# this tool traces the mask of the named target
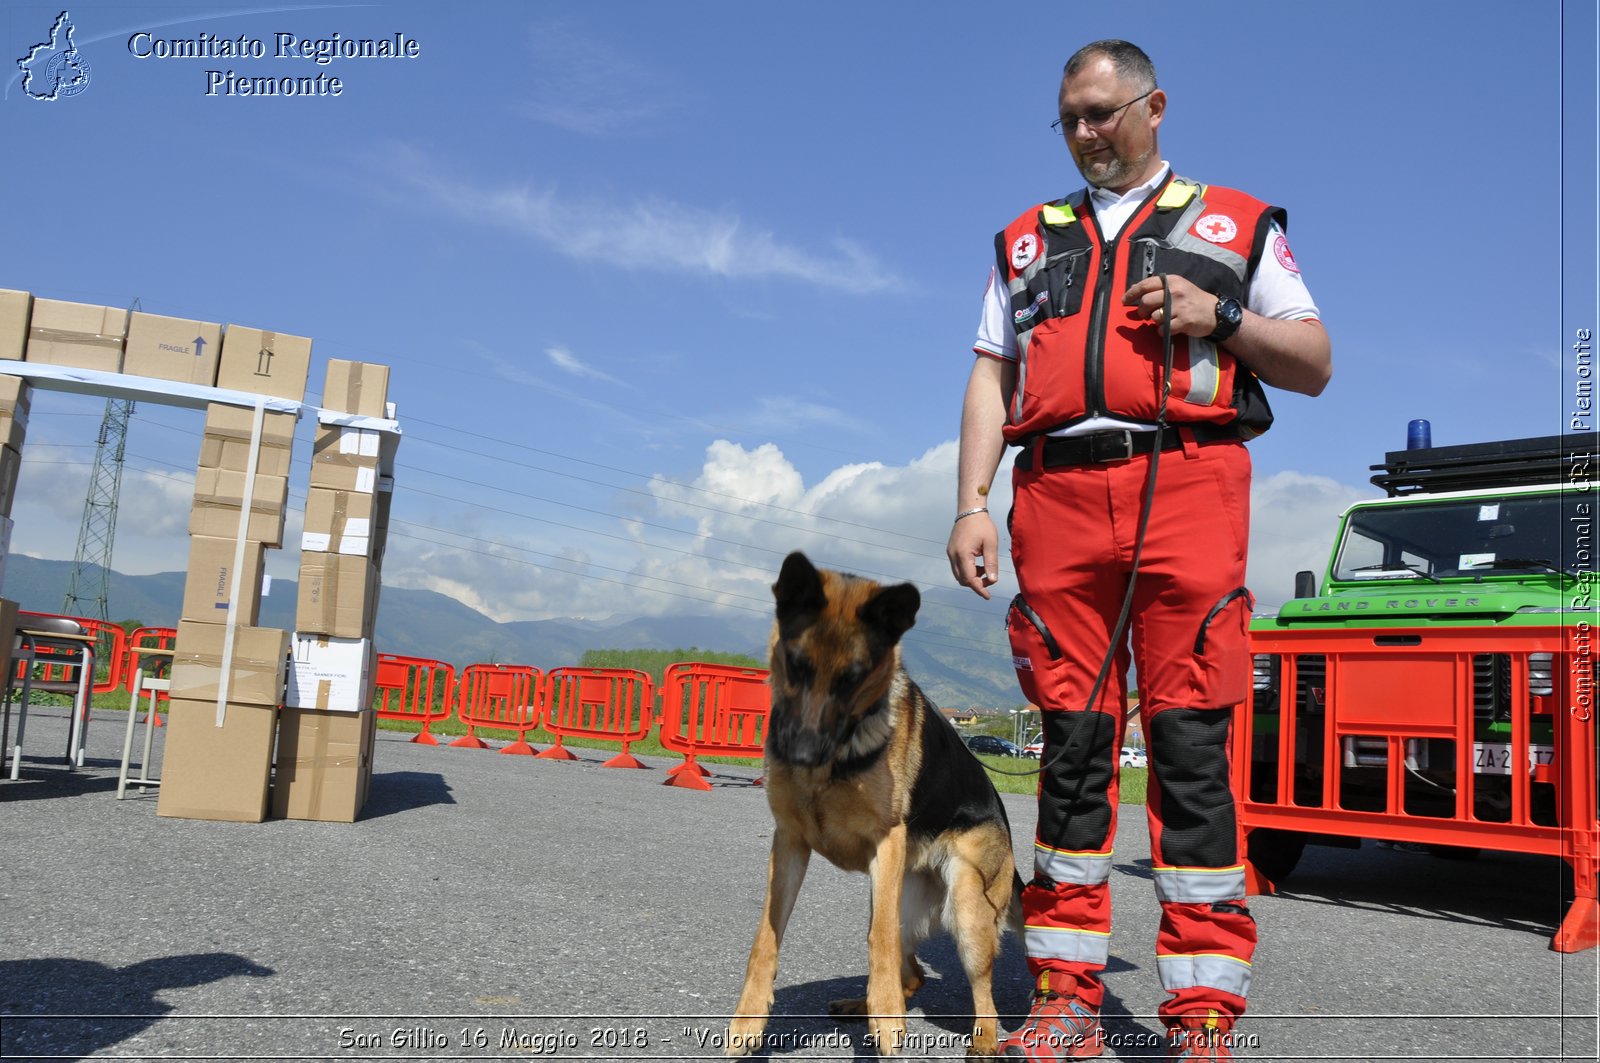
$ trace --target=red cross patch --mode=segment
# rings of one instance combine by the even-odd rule
[[[1032,233],[1024,233],[1015,240],[1011,247],[1011,263],[1014,269],[1021,270],[1025,268],[1033,262],[1037,256],[1038,250],[1038,237]]]
[[[1199,219],[1194,226],[1194,232],[1203,239],[1216,244],[1225,244],[1231,242],[1237,234],[1238,230],[1237,224],[1230,217],[1219,214],[1210,214]]]

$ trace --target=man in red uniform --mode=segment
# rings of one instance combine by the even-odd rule
[[[985,500],[1006,445],[1018,446],[1010,527],[1019,591],[1006,620],[1021,687],[1043,711],[1044,735],[1034,876],[1024,892],[1025,944],[1037,991],[1027,1021],[1002,1047],[1006,1056],[1043,1060],[1099,1055],[1104,1044],[1099,1019],[1111,924],[1109,882],[1117,806],[1116,753],[1121,741],[1129,657],[1137,665],[1151,776],[1148,805],[1155,884],[1162,911],[1156,952],[1171,1059],[1231,1059],[1227,1032],[1245,1009],[1256,928],[1245,903],[1242,839],[1230,792],[1227,745],[1231,708],[1248,696],[1251,670],[1246,631],[1253,600],[1244,586],[1251,468],[1243,442],[1266,429],[1272,418],[1260,382],[1310,395],[1320,394],[1331,373],[1330,344],[1285,238],[1286,214],[1239,191],[1178,178],[1161,158],[1156,139],[1167,102],[1146,53],[1124,41],[1100,41],[1081,48],[1066,65],[1059,96],[1060,129],[1088,189],[1029,210],[1001,232],[963,406],[957,512],[947,551],[956,580],[987,599],[996,580],[998,534]]]

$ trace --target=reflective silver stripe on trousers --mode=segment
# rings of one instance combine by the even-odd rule
[[[1082,885],[1100,885],[1109,881],[1112,865],[1112,852],[1092,853],[1058,851],[1036,843],[1035,850],[1035,873],[1056,882],[1063,882]]]
[[[1242,900],[1246,895],[1246,884],[1244,868],[1240,866],[1216,869],[1155,867],[1153,873],[1158,900],[1162,902],[1199,904]]]
[[[1029,925],[1025,927],[1024,940],[1027,955],[1033,959],[1054,959],[1104,965],[1108,958],[1110,934],[1101,932]]]
[[[1207,339],[1190,336],[1188,341],[1191,382],[1184,400],[1190,403],[1209,406],[1217,404],[1220,374],[1217,347]]]
[[[1199,987],[1214,989],[1247,998],[1252,976],[1251,965],[1246,961],[1219,954],[1188,954],[1184,955],[1157,955],[1157,962],[1161,985],[1168,991]],[[1032,954],[1031,939],[1028,951]]]

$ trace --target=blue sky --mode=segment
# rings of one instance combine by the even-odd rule
[[[9,2],[3,12],[5,71],[1,288],[313,336],[312,392],[331,356],[386,363],[404,431],[385,584],[450,592],[500,619],[767,610],[771,578],[788,549],[875,576],[944,587],[959,408],[994,232],[1024,208],[1082,184],[1051,123],[1061,64],[1077,45],[1107,35],[1135,39],[1152,55],[1170,102],[1160,145],[1181,174],[1243,188],[1290,211],[1290,241],[1333,337],[1335,379],[1318,400],[1274,393],[1278,425],[1256,445],[1252,582],[1264,604],[1283,600],[1297,568],[1320,566],[1338,510],[1373,493],[1367,466],[1403,443],[1409,418],[1430,418],[1436,444],[1547,434],[1564,425],[1571,322],[1594,324],[1593,12],[1568,4],[1567,88],[1563,91],[1560,4],[1380,3],[1231,4],[1203,18],[1191,4],[589,2],[318,5],[74,4],[70,10],[92,83],[78,95],[46,104],[24,97],[14,61],[47,34],[60,6]],[[200,414],[142,404],[130,429],[115,566],[132,573],[181,569]],[[102,402],[41,393],[30,434],[12,549],[70,559]],[[419,42],[415,60],[273,59],[277,32],[308,38],[405,36]],[[207,97],[209,68],[250,76],[340,77],[340,97]],[[128,40],[141,30],[157,38],[262,38],[266,59],[138,59]],[[292,495],[304,500],[310,429],[305,423]],[[272,554],[271,572],[293,578],[293,548]],[[1563,143],[1579,185],[1559,195]]]

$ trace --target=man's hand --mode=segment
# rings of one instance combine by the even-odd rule
[[[990,598],[988,587],[998,581],[998,533],[992,518],[986,511],[961,518],[955,522],[947,546],[947,556],[957,582],[971,589],[985,600]]]
[[[1180,275],[1168,274],[1167,280],[1171,290],[1172,314],[1171,330],[1174,335],[1209,336],[1217,329],[1216,307],[1218,299],[1216,295],[1206,292]],[[1162,324],[1164,297],[1161,276],[1152,276],[1135,284],[1125,292],[1122,301],[1126,305],[1135,306],[1140,317]]]

